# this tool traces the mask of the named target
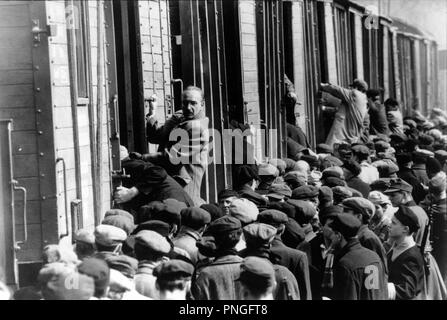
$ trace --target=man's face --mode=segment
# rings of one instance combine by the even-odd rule
[[[394,192],[389,194],[388,195],[390,200],[393,206],[393,207],[397,207],[401,204],[403,203],[404,197],[404,193],[402,192]]]
[[[404,226],[399,220],[394,217],[392,219],[389,235],[390,238],[395,239],[401,238],[407,234],[407,227]]]
[[[306,201],[307,201],[317,210],[319,205],[319,201],[318,197],[314,197],[314,198],[307,199]]]
[[[334,232],[333,231],[329,226],[333,221],[333,218],[327,218],[322,228],[323,236],[326,248],[328,248],[330,245],[332,241],[332,236]]]
[[[194,117],[196,115],[202,110],[203,102],[202,97],[200,92],[196,90],[188,90],[183,92],[182,101],[182,108],[183,114],[186,119],[190,119]]]
[[[237,197],[233,196],[231,196],[231,197],[220,199],[219,204],[220,207],[227,216],[229,213],[229,208],[231,204]]]

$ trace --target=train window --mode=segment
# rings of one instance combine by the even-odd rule
[[[68,34],[68,40],[74,53],[73,52],[74,60],[70,62],[76,64],[76,82],[79,104],[84,104],[83,101],[88,98],[88,88],[89,74],[87,64],[87,51],[89,47],[87,43],[87,30],[86,19],[88,2],[77,0],[67,0],[66,3],[67,7],[66,16],[69,31]]]
[[[351,70],[351,56],[348,54],[349,50],[349,40],[348,23],[347,18],[346,9],[335,5],[333,9],[334,11],[334,21],[335,41],[337,56],[336,54],[338,78],[339,80],[339,85],[348,86],[350,81],[349,77],[352,73]]]

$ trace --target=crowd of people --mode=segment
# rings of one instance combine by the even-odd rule
[[[121,148],[122,165],[129,177],[116,190],[114,196],[115,208],[107,211],[101,223],[92,230],[82,229],[75,234],[73,247],[57,244],[45,246],[43,254],[43,264],[34,286],[22,288],[9,294],[11,299],[63,300],[68,299],[135,300],[379,300],[447,299],[447,208],[446,185],[447,155],[447,115],[436,108],[429,119],[416,112],[412,117],[403,117],[397,103],[390,99],[382,106],[379,90],[368,90],[366,83],[358,79],[350,89],[324,84],[321,88],[341,100],[328,141],[312,150],[302,130],[294,124],[288,124],[288,157],[251,164],[233,165],[234,175],[232,188],[219,191],[217,203],[205,203],[199,196],[205,164],[199,161],[193,164],[173,164],[170,158],[179,148],[179,142],[169,142],[169,133],[177,126],[191,132],[194,121],[207,126],[209,121],[203,113],[204,99],[200,88],[188,87],[183,94],[183,109],[163,125],[159,125],[151,110],[147,118],[148,140],[159,145],[158,153],[143,155]],[[195,144],[186,148],[189,156],[201,156],[208,151],[206,130],[200,130]]]

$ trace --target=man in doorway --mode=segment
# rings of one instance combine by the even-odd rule
[[[164,125],[160,125],[154,114],[155,105],[146,117],[147,122],[146,127],[147,138],[150,143],[159,144],[158,152],[154,154],[145,154],[142,159],[164,167],[170,175],[174,177],[184,188],[184,189],[193,199],[195,205],[199,206],[205,203],[200,197],[201,184],[207,163],[209,136],[208,130],[209,118],[205,116],[205,105],[204,94],[201,88],[193,86],[189,86],[182,92],[182,110],[175,113],[171,118],[166,121]]]

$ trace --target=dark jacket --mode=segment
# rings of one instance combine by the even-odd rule
[[[296,249],[290,248],[284,245],[284,244],[278,235],[273,241],[270,250],[272,263],[281,265],[286,267],[292,272],[296,279],[298,283],[301,300],[311,300],[312,298],[310,282],[309,269],[309,265],[307,257],[305,253]]]
[[[334,283],[331,297],[335,300],[386,300],[388,296],[386,278],[382,263],[378,255],[373,251],[363,247],[357,238],[348,241],[347,245],[340,250],[334,257]]]
[[[388,273],[386,252],[378,236],[366,225],[362,225],[359,230],[357,235],[360,242],[362,246],[375,252],[379,256],[384,267],[384,270],[386,274]]]
[[[412,166],[412,168],[413,172],[416,177],[422,184],[427,186],[429,182],[429,179],[426,170],[426,165],[424,164],[419,164],[417,163]]]
[[[195,300],[243,300],[243,289],[241,284],[238,280],[240,273],[240,265],[243,259],[236,255],[231,254],[216,258],[212,263],[202,269],[198,275],[197,279],[193,283],[191,288],[192,294]]]
[[[387,119],[386,110],[384,106],[379,101],[375,101],[369,100],[368,103],[369,108],[370,124],[370,134],[374,135],[381,134],[388,134],[388,123]]]
[[[437,263],[441,273],[445,282],[447,279],[447,199],[432,201],[430,196],[428,196],[419,204],[432,218],[431,232],[432,250],[431,252]]]
[[[358,176],[357,177],[353,177],[350,179],[346,181],[348,186],[358,191],[362,194],[364,198],[368,198],[368,196],[371,190],[369,185],[361,180]]]
[[[289,137],[296,142],[306,148],[310,148],[310,145],[305,134],[302,129],[298,126],[292,125],[294,124],[287,123],[287,137]]]
[[[304,241],[298,245],[297,249],[302,251],[306,253],[308,258],[309,264],[309,272],[311,285],[312,295],[313,300],[322,300],[322,294],[321,287],[322,283],[325,264],[322,253],[322,247],[321,247],[324,243],[323,235],[320,231],[313,239],[308,242]]]
[[[275,300],[300,300],[300,294],[298,284],[296,279],[289,269],[281,265],[273,264],[273,267],[275,271],[275,278],[277,285],[275,290],[273,294]],[[252,250],[244,249],[239,253],[241,257],[255,256],[261,258],[270,259],[270,254],[268,250]]]
[[[412,169],[403,167],[405,168],[400,168],[398,174],[397,172],[398,177],[410,184],[413,188],[412,195],[415,202],[418,203],[424,199],[426,194],[426,192],[423,187],[419,179],[417,178]]]
[[[388,253],[388,262],[389,274],[388,281],[394,284],[396,291],[396,300],[410,300],[415,298],[422,291],[424,279],[424,262],[420,250],[417,246],[414,246],[401,253],[393,262],[391,258],[393,250]]]
[[[152,163],[141,160],[131,159],[126,159],[122,161],[122,167],[126,170],[126,174],[130,175],[130,179],[123,182],[124,186],[129,188],[134,186],[139,190],[140,194],[125,205],[135,210],[153,201],[161,201],[170,198],[183,202],[188,206],[195,206],[191,198],[183,189],[162,167],[154,165]]]

